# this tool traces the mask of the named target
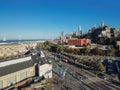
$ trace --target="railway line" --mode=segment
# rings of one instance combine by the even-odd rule
[[[82,82],[84,85],[88,87],[92,90],[120,90],[120,87],[113,84],[109,82],[99,78],[100,77],[95,77],[97,76],[87,70],[83,69],[80,65],[80,68],[78,64],[77,66],[74,61],[73,63],[71,60],[67,62],[60,60],[62,61],[58,62],[59,60],[56,62],[57,61],[53,58],[50,58],[48,55],[48,58],[61,67],[67,67],[68,68],[67,72],[67,76],[68,75],[73,78],[77,80],[77,82],[80,82],[78,83]],[[81,82],[80,80],[80,78],[82,78]]]

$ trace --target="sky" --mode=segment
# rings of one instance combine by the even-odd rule
[[[120,28],[120,0],[0,0],[0,39],[3,39],[1,38],[5,37],[8,39],[52,39],[57,38],[60,34],[61,32],[68,33],[76,31],[78,29],[78,25],[82,27],[82,31],[85,32],[89,29],[91,29],[95,23],[98,27],[101,25],[102,20],[104,20],[105,24],[111,27],[118,28]]]

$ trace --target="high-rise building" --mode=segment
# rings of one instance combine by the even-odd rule
[[[106,25],[104,25],[104,21],[101,22],[101,26],[102,28]]]
[[[60,38],[61,42],[61,43],[65,42],[65,38],[66,40],[64,33],[65,32],[61,32]]]
[[[96,24],[94,24],[93,29],[96,29],[97,28]]]
[[[76,32],[76,37],[80,37],[80,36],[82,33],[81,26],[79,26],[77,31]]]

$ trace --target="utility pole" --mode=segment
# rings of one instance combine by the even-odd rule
[[[80,89],[82,89],[82,84],[83,86],[82,81],[82,77],[80,77]]]
[[[61,62],[61,53],[59,53],[60,59],[60,64]]]

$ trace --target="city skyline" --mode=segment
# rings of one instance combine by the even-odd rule
[[[94,23],[95,25],[96,23],[97,27],[101,25],[102,20],[104,20],[105,24],[111,27],[118,28],[120,28],[120,17],[119,19],[120,14],[119,9],[120,11],[120,7],[119,5],[120,1],[116,0],[117,1],[109,0],[83,0],[85,1],[77,0],[16,0],[1,0],[0,3],[0,13],[1,11],[0,18],[0,39],[1,41],[3,37],[6,37],[8,39],[50,39],[57,38],[63,30],[64,33],[67,33],[75,31],[78,29],[78,26],[81,26],[83,31],[84,32],[93,27]]]

